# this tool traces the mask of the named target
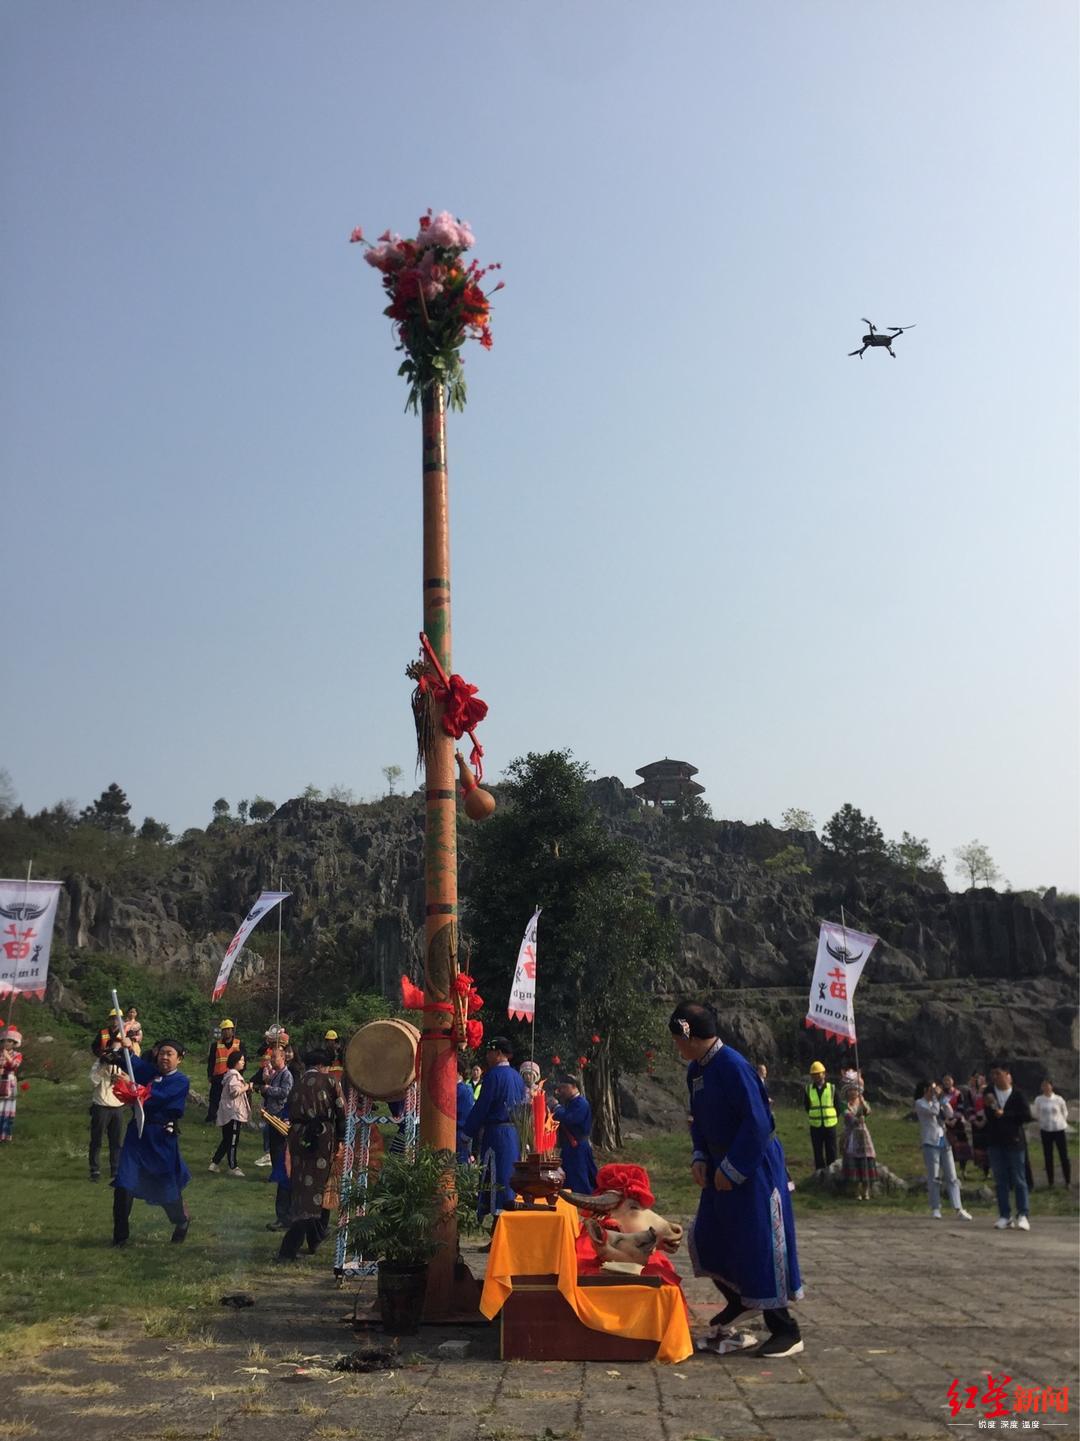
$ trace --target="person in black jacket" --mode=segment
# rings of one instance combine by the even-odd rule
[[[990,1069],[991,1081],[984,1091],[983,1136],[996,1186],[999,1218],[995,1224],[997,1229],[1015,1228],[1030,1231],[1029,1210],[1029,1192],[1025,1172],[1026,1142],[1024,1126],[1033,1119],[1027,1099],[1014,1087],[1010,1066],[1004,1062],[997,1062]],[[1010,1215],[1010,1191],[1015,1192],[1016,1212],[1015,1220]]]

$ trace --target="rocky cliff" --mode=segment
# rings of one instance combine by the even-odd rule
[[[642,806],[614,779],[594,782],[592,796],[612,830],[638,843],[661,911],[675,921],[680,939],[676,976],[655,989],[710,997],[719,1005],[733,1041],[792,1076],[827,1046],[801,1027],[820,919],[845,912],[851,924],[882,936],[857,997],[861,1059],[870,1080],[899,1095],[921,1069],[967,1071],[1000,1050],[1009,1053],[1028,1087],[1050,1066],[1062,1083],[1076,1073],[1077,903],[1029,893],[949,892],[935,877],[826,879],[816,836],[727,821],[680,821]],[[391,797],[370,806],[294,799],[259,825],[219,824],[181,837],[154,878],[105,881],[74,873],[67,877],[56,934],[74,950],[88,948],[128,956],[144,966],[208,979],[216,970],[223,947],[258,890],[283,884],[294,893],[284,918],[296,984],[311,966],[340,973],[352,990],[376,990],[392,998],[402,971],[418,974],[422,928],[422,812],[419,797]],[[811,874],[777,879],[762,863],[793,842],[804,850]],[[470,823],[462,821],[461,888],[467,931]],[[244,952],[236,975],[239,983],[264,965],[258,948]]]

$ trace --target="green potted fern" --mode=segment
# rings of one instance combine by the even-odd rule
[[[365,1259],[378,1261],[378,1298],[384,1330],[396,1334],[415,1334],[419,1327],[426,1292],[428,1265],[443,1243],[437,1233],[441,1222],[448,1180],[453,1182],[455,1199],[451,1212],[457,1219],[459,1234],[480,1230],[476,1215],[478,1168],[457,1164],[453,1153],[421,1146],[412,1160],[401,1154],[385,1154],[379,1171],[357,1198],[365,1212],[350,1225],[350,1236]]]

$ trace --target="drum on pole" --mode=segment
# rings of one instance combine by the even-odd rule
[[[376,1100],[394,1100],[402,1098],[416,1078],[420,1030],[409,1022],[395,1019],[373,1021],[362,1027],[351,1039],[346,1048],[344,1060],[345,1070],[351,1083],[362,1093]]]

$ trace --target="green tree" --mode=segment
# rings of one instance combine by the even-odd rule
[[[158,844],[169,844],[174,838],[172,833],[167,823],[161,822],[150,816],[146,816],[138,832],[140,839]]]
[[[906,872],[912,882],[917,880],[920,871],[943,874],[946,862],[943,856],[933,857],[928,841],[904,831],[900,841],[889,842],[887,849],[889,859],[900,869]]]
[[[308,783],[301,794],[302,799],[314,801],[321,801],[323,798],[323,791],[312,783]]]
[[[617,1087],[620,1074],[642,1069],[645,1051],[657,1038],[657,1018],[649,987],[668,978],[675,945],[674,927],[659,917],[651,895],[641,894],[642,858],[635,844],[611,837],[585,791],[589,768],[564,751],[520,757],[509,766],[503,781],[506,804],[476,832],[473,874],[468,896],[468,926],[476,945],[476,960],[470,963],[481,992],[500,1005],[511,983],[513,964],[528,919],[537,903],[544,908],[539,922],[536,1031],[539,1055],[558,1054],[571,1070],[583,1059],[584,1088],[593,1108],[595,1138],[601,1147],[620,1144]]]
[[[224,797],[220,797],[212,804],[213,818],[216,821],[221,821],[229,818],[230,812],[230,804]]]
[[[241,799],[237,805],[237,816],[241,823],[246,824],[248,820],[250,802],[246,799]]]
[[[248,812],[250,819],[254,822],[263,822],[273,815],[277,808],[276,803],[257,794],[250,804]]]
[[[386,780],[388,788],[388,794],[392,797],[395,793],[395,786],[402,776],[403,772],[401,767],[397,764],[384,766],[382,772]]]
[[[810,868],[807,862],[806,854],[800,846],[788,845],[764,862],[765,867],[775,876],[784,877],[810,874]],[[800,827],[789,827],[789,829],[803,829]]]
[[[785,830],[812,831],[814,827],[814,817],[808,810],[796,807],[789,807],[782,812],[780,828]]]
[[[0,767],[0,820],[10,815],[15,808],[17,801],[17,793],[11,776],[8,770]]]
[[[134,831],[134,826],[129,818],[130,806],[125,793],[117,783],[113,781],[91,805],[83,809],[80,815],[81,822],[112,834],[121,835],[131,835]]]
[[[338,784],[333,784],[328,791],[328,798],[333,801],[349,805],[356,805],[356,799],[355,795],[351,788]]]
[[[827,821],[822,833],[822,844],[829,862],[834,868],[849,874],[864,874],[875,871],[886,858],[886,848],[881,828],[873,817],[865,816],[848,802]]]
[[[976,839],[954,849],[954,855],[957,861],[956,870],[968,878],[969,885],[972,889],[977,885],[991,887],[1000,876],[1000,871],[994,862],[988,849],[984,844]]]

